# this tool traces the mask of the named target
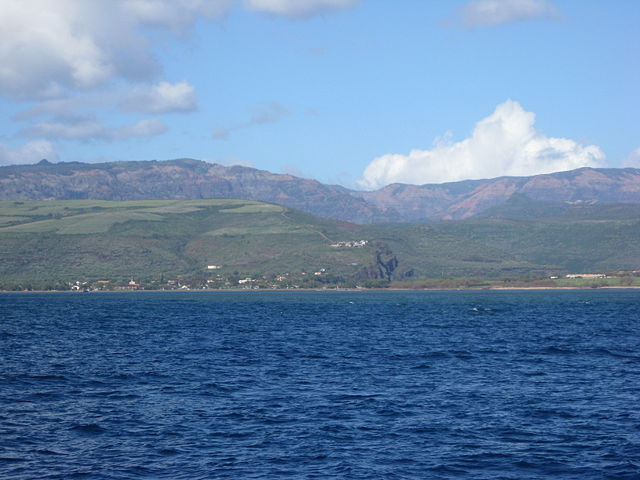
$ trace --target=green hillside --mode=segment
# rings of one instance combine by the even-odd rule
[[[548,222],[573,222],[583,220],[589,221],[602,220],[640,220],[640,204],[610,203],[595,204],[580,202],[572,203],[550,202],[536,201],[522,194],[513,194],[506,202],[498,206],[490,208],[474,216],[474,219],[533,220]]]
[[[118,202],[96,201],[0,202],[0,273],[4,281],[99,279],[122,279],[133,277],[147,280],[161,276],[192,275],[206,272],[209,265],[221,266],[220,270],[227,274],[244,275],[251,273],[286,273],[291,270],[331,268],[336,274],[352,274],[367,261],[370,254],[362,249],[335,249],[330,246],[331,242],[352,240],[354,235],[359,238],[359,227],[338,222],[319,220],[277,205],[248,201],[218,199],[191,201],[146,201]]]
[[[563,211],[560,217],[513,219],[513,215],[429,224],[393,224],[364,226],[319,218],[279,205],[243,200],[212,199],[177,201],[132,201],[118,202],[87,200],[0,202],[0,288],[52,288],[80,282],[122,285],[131,279],[156,288],[183,285],[217,288],[257,285],[275,287],[339,285],[381,285],[389,281],[408,281],[426,278],[475,277],[496,278],[544,277],[572,272],[635,270],[640,269],[640,220],[620,206],[608,212],[598,210],[591,216]],[[243,284],[237,283],[247,278],[253,279]]]

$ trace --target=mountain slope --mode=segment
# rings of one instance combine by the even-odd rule
[[[271,202],[297,209],[319,216],[364,224],[371,223],[453,220],[469,218],[504,203],[516,193],[538,201],[575,204],[627,203],[640,205],[640,169],[603,169],[583,168],[572,171],[526,177],[505,177],[438,184],[416,185],[394,184],[372,192],[355,191],[289,175],[283,175],[241,166],[227,167],[196,160],[181,159],[168,161],[115,162],[97,164],[44,162],[34,165],[0,167],[0,200],[51,200],[84,199],[119,200],[232,198]]]
[[[250,201],[220,200],[110,202],[97,200],[29,202],[0,202],[0,279],[13,281],[94,279],[158,278],[164,274],[173,279],[177,275],[199,275],[222,272],[227,276],[257,274],[284,274],[292,270],[299,272],[305,269],[329,269],[336,275],[354,275],[371,260],[370,248],[343,249],[331,247],[332,242],[359,240],[362,234],[360,226],[315,217],[277,205]],[[208,272],[209,265],[220,267]]]
[[[0,200],[58,200],[81,199],[118,200],[142,200],[228,198],[254,200],[276,203],[312,213],[319,216],[368,223],[391,220],[393,212],[382,213],[377,207],[351,195],[341,187],[324,185],[316,181],[239,166],[228,167],[189,159],[166,161],[116,162],[94,164],[74,163],[53,164],[46,162],[35,165],[0,167]]]
[[[605,205],[586,206],[589,212],[571,207],[558,213],[555,207],[546,210],[547,219],[509,219],[510,212],[522,210],[530,200],[514,198],[504,214],[494,210],[490,218],[423,224],[395,224],[361,225],[319,218],[279,205],[243,200],[216,199],[179,201],[169,200],[115,202],[95,200],[0,202],[0,287],[25,282],[69,282],[79,280],[109,280],[122,282],[132,277],[155,283],[183,276],[203,282],[210,280],[235,285],[245,277],[273,279],[299,285],[345,284],[360,285],[378,281],[429,278],[469,277],[518,278],[528,276],[541,277],[568,272],[630,270],[640,270],[640,216],[637,209]]]
[[[487,209],[501,204],[516,194],[522,194],[534,200],[549,202],[580,203],[640,203],[640,169],[603,169],[581,168],[576,170],[526,177],[502,177],[494,179],[457,182],[431,185],[413,185],[393,184],[376,191],[356,193],[359,197],[383,210],[387,208],[397,210],[405,221],[464,219],[474,216]]]

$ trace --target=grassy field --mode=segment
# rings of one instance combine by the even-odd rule
[[[517,220],[513,218],[487,218],[429,224],[392,224],[363,226],[319,218],[278,205],[242,200],[211,199],[182,201],[138,201],[116,202],[86,200],[37,202],[0,202],[0,286],[5,285],[107,280],[122,282],[133,277],[147,282],[186,277],[233,284],[243,277],[268,278],[285,276],[295,283],[315,284],[319,282],[360,284],[382,280],[381,265],[392,265],[391,280],[398,282],[436,282],[445,279],[501,279],[502,283],[529,278],[543,279],[571,272],[598,272],[640,269],[640,219],[634,217],[634,209],[609,208],[612,218],[596,208],[594,215],[573,215],[563,209],[561,222],[555,217]],[[363,248],[331,247],[335,242],[367,240]]]

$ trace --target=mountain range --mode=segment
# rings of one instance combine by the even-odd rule
[[[465,219],[479,215],[505,203],[514,196],[524,196],[534,201],[570,205],[586,205],[616,203],[640,204],[640,168],[606,169],[582,168],[570,171],[524,177],[502,177],[491,179],[420,185],[392,184],[374,191],[359,191],[285,174],[278,174],[243,166],[225,166],[192,159],[178,159],[163,161],[126,161],[99,163],[66,162],[52,163],[45,160],[33,165],[16,165],[0,167],[0,199],[13,201],[89,199],[98,200],[179,200],[217,198],[231,198],[269,202],[301,210],[317,216],[363,224],[395,222],[415,222]]]

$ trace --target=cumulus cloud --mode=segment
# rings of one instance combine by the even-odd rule
[[[151,81],[161,72],[161,66],[153,55],[149,39],[144,33],[144,28],[158,28],[180,33],[187,31],[198,18],[216,18],[228,10],[232,0],[23,0],[3,0],[0,15],[0,93],[17,100],[57,98],[63,97],[67,91],[81,91],[95,88],[117,78],[133,81]],[[174,92],[165,91],[170,84],[155,86],[162,89],[155,94],[179,93],[175,89],[187,87],[183,82],[173,85]]]
[[[145,28],[163,29],[178,34],[184,34],[200,18],[216,18],[227,12],[232,5],[243,0],[2,0],[0,17],[0,93],[15,99],[37,99],[62,97],[66,91],[88,90],[103,85],[116,78],[137,81],[151,81],[161,72],[161,66],[153,54],[149,37],[145,35]],[[243,4],[251,9],[271,12],[278,15],[305,17],[354,4],[356,0],[246,0]]]
[[[558,18],[558,11],[549,0],[472,0],[460,7],[458,11],[459,19],[463,26],[469,28],[473,28],[497,25],[519,21],[532,20],[549,20]]]
[[[137,137],[147,137],[167,132],[167,126],[158,119],[145,119],[134,124],[117,127],[106,127],[98,119],[90,117],[83,118],[58,118],[51,121],[41,122],[25,129],[20,133],[24,136],[54,139],[92,141],[103,141],[124,140]]]
[[[219,126],[214,129],[212,136],[214,140],[225,140],[229,138],[231,132],[248,128],[255,126],[274,123],[291,114],[283,105],[278,102],[268,102],[256,106],[252,111],[251,117],[246,121],[230,127]]]
[[[143,113],[157,113],[188,112],[196,109],[197,100],[195,88],[187,82],[184,81],[173,84],[166,82],[161,82],[150,87],[138,87],[130,94],[124,98],[121,104],[125,109]]]
[[[198,17],[203,16],[208,19],[217,18],[225,14],[233,4],[233,0],[117,0],[122,2],[125,11],[139,22],[145,25],[170,28],[174,33],[182,34],[192,26]]]
[[[430,150],[412,150],[408,155],[388,154],[374,159],[366,168],[359,184],[361,188],[374,189],[392,183],[407,183],[416,184],[435,183],[502,176],[523,176],[569,170],[586,166],[601,167],[605,156],[599,147],[592,145],[584,145],[569,139],[548,137],[534,127],[535,114],[524,110],[517,101],[509,100],[497,106],[492,114],[477,123],[470,137],[457,143],[439,139]]]
[[[53,162],[58,161],[58,155],[56,149],[49,141],[43,140],[34,140],[16,148],[0,143],[0,165],[25,164],[30,164],[35,163],[43,159],[46,159]]]
[[[328,12],[332,10],[342,9],[351,7],[358,3],[358,0],[245,0],[245,3],[250,9],[267,12],[279,15],[296,18],[308,18],[312,16]]]
[[[17,98],[48,98],[60,96],[66,89],[85,89],[94,87],[116,76],[132,79],[148,78],[159,72],[160,67],[149,51],[147,40],[136,32],[134,27],[140,20],[127,14],[121,1],[108,2],[69,0],[4,0],[0,12],[0,23],[4,26],[0,31],[0,91]]]
[[[628,157],[623,160],[622,167],[625,167],[640,168],[640,148],[638,148],[632,152]]]

